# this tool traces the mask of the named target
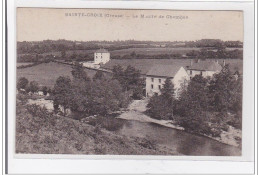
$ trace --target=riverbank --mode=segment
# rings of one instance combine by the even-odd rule
[[[144,138],[132,137],[128,137],[111,132],[97,126],[92,126],[74,119],[57,115],[54,114],[35,106],[34,107],[30,106],[31,110],[18,100],[17,104],[16,127],[16,153],[33,154],[74,154],[111,155],[181,155],[173,148],[165,147],[165,146],[150,142],[150,141]]]
[[[142,122],[147,122],[154,123],[167,127],[180,130],[186,130],[182,127],[174,124],[174,122],[170,120],[160,120],[154,119],[144,114],[146,110],[146,106],[148,102],[147,98],[144,100],[134,100],[129,106],[127,111],[119,116],[118,118],[128,120],[134,120]],[[237,147],[241,147],[242,131],[234,128],[235,127],[229,126],[228,130],[226,131],[222,131],[220,137],[213,137],[205,135],[203,136],[205,136],[220,142],[223,143]]]

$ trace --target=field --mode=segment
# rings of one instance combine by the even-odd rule
[[[50,87],[54,85],[56,80],[59,76],[67,76],[72,77],[71,72],[72,69],[70,65],[66,65],[58,63],[51,62],[49,63],[44,63],[31,67],[21,69],[17,69],[17,78],[24,77],[25,77],[30,81],[36,81],[42,86],[46,86]],[[89,77],[92,77],[96,72],[97,71],[91,70],[86,70],[88,69],[84,70],[87,72]]]
[[[22,63],[17,63],[16,65],[17,67],[21,66],[25,66],[33,64],[33,63],[28,62],[24,62]]]
[[[123,60],[111,60],[106,64],[102,67],[109,69],[110,69],[114,68],[112,67],[118,64],[124,67],[130,65],[140,70],[142,74],[146,74],[150,69],[152,66],[160,64],[167,65],[175,65],[177,64],[181,66],[185,67],[190,65],[190,59],[127,59]],[[231,70],[233,71],[237,70],[242,73],[243,66],[243,62],[242,60],[234,59],[233,60],[229,59],[224,61],[226,61],[226,64],[230,64]],[[223,60],[219,59],[219,63],[222,64],[223,62]]]
[[[193,50],[200,50],[200,48],[131,48],[127,49],[123,49],[119,50],[111,51],[111,56],[121,55],[119,56],[129,55],[133,52],[137,53],[135,54],[148,55],[152,55],[169,54],[185,54],[190,51]]]

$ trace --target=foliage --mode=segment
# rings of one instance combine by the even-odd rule
[[[19,77],[17,84],[17,88],[18,90],[25,89],[27,86],[29,82],[28,79],[24,78],[26,77],[21,77],[20,79]]]
[[[83,65],[78,62],[77,62],[73,65],[72,72],[71,70],[72,75],[75,80],[79,80],[90,81],[89,76],[88,78],[86,71],[85,73]]]
[[[98,70],[94,76],[93,77],[94,82],[96,80],[100,80],[104,78],[105,78],[103,72],[99,70],[99,72]]]
[[[48,91],[48,88],[45,86],[43,86],[42,89],[43,95],[47,95]]]
[[[145,84],[144,79],[141,78],[141,74],[140,71],[129,65],[125,70],[119,65],[117,65],[113,67],[113,79],[114,79],[118,80],[122,87],[124,91],[132,91],[132,97],[135,99],[141,99],[143,96],[143,90],[145,86]]]
[[[31,81],[27,87],[26,88],[26,92],[28,93],[29,92],[33,93],[38,92],[39,88],[39,86],[37,82],[35,81]]]
[[[69,77],[63,77],[61,76],[57,79],[52,92],[53,98],[53,103],[56,105],[61,105],[64,109],[64,115],[66,115],[66,110],[70,107],[71,101],[72,88],[71,81]]]
[[[160,95],[156,95],[150,98],[147,106],[148,110],[146,112],[152,117],[158,119],[164,119],[168,120],[169,119],[173,119],[173,114],[175,106],[174,91],[174,86],[170,78],[167,78],[163,87],[161,90],[161,94]]]
[[[100,79],[102,80],[97,80],[89,82],[73,82],[71,97],[70,101],[71,101],[70,109],[74,112],[81,113],[83,113],[87,115],[94,115],[98,114],[102,115],[106,115],[121,108],[126,107],[129,102],[128,98],[122,90],[122,89],[118,81],[114,80],[106,79]]]

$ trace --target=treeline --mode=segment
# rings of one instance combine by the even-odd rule
[[[100,48],[104,48],[110,50],[110,51],[123,49],[134,48],[141,48],[164,47],[191,47],[204,48],[208,47],[219,48],[228,48],[226,47],[235,48],[242,48],[244,44],[240,41],[224,41],[216,39],[201,39],[203,40],[191,41],[171,41],[173,42],[167,41],[162,42],[156,41],[137,41],[133,40],[119,41],[80,41],[58,40],[46,40],[35,42],[27,42],[25,41],[21,42],[17,42],[17,54],[41,54],[51,52],[58,52],[72,50],[96,50]]]
[[[185,46],[188,47],[197,47],[201,48],[206,47],[223,48],[229,47],[232,48],[243,48],[243,42],[239,41],[224,41],[217,39],[200,39],[202,40],[192,41],[185,42]]]
[[[133,51],[131,54],[123,55],[124,56],[116,55],[115,55],[111,58],[116,59],[243,59],[243,50],[239,50],[237,49],[233,50],[221,49],[216,50],[208,49],[202,49],[200,50],[192,50],[183,55],[179,53],[171,54],[159,54],[153,55],[135,54],[137,53]]]
[[[172,120],[179,125],[185,128],[187,131],[214,137],[219,136],[223,130],[227,131],[229,126],[241,129],[242,127],[242,77],[236,77],[231,73],[228,65],[226,65],[219,74],[215,74],[212,79],[207,79],[199,75],[194,76],[190,81],[188,85],[183,86],[180,94],[178,94],[178,98],[175,97],[174,87],[170,79],[167,79],[161,91],[161,95],[151,97],[147,106],[148,107],[147,114],[156,119],[161,119]]]
[[[194,50],[191,51],[186,54],[187,58],[192,58],[209,59],[243,59],[243,50],[239,50],[237,49],[233,50],[221,49],[214,50],[210,49],[202,49],[198,51]]]

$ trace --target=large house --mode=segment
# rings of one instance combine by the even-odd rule
[[[167,78],[169,78],[171,79],[175,89],[175,95],[178,96],[178,93],[183,83],[185,83],[190,79],[188,74],[187,72],[182,66],[178,65],[158,65],[154,66],[147,72],[146,77],[146,95],[147,97],[152,96],[156,94],[160,95],[160,91],[163,87],[164,83]]]
[[[187,69],[187,71],[189,75],[191,78],[195,76],[196,75],[201,75],[205,78],[208,77],[212,77],[215,73],[219,73],[221,71],[222,67],[218,62],[219,61],[207,60],[202,60],[204,61],[199,60],[195,63],[194,64],[192,60],[191,63],[191,64]]]
[[[105,49],[101,49],[97,50],[94,54],[94,64],[98,64],[102,63],[103,64],[107,63],[110,59],[110,53]]]

